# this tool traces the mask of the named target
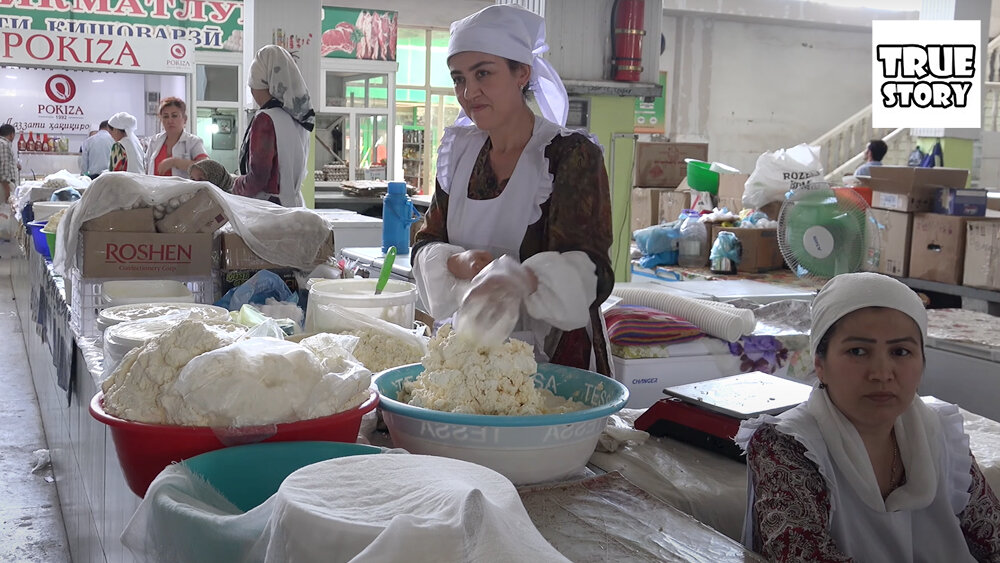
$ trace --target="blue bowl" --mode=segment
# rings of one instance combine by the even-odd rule
[[[51,260],[51,255],[47,239],[41,229],[47,224],[47,220],[40,221],[33,221],[28,223],[28,228],[32,237],[33,245],[37,252],[47,259]]]
[[[349,443],[308,441],[259,443],[230,447],[212,451],[189,458],[182,462],[194,473],[202,477],[236,507],[245,512],[261,504],[276,492],[285,478],[298,469],[325,460],[342,457],[380,453],[381,449],[373,446]]]

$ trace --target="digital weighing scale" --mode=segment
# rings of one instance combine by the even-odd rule
[[[667,436],[743,461],[742,451],[733,441],[742,421],[764,414],[778,414],[795,406],[807,399],[812,388],[805,384],[761,372],[752,372],[666,388],[662,391],[669,397],[658,401],[635,420],[635,428],[657,436]]]

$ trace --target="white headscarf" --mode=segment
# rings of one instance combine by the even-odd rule
[[[291,55],[282,47],[275,45],[267,45],[258,50],[250,67],[248,85],[251,89],[267,89],[271,96],[282,103],[282,109],[291,115],[293,119],[308,131],[313,131],[315,117],[308,90],[300,71]]]
[[[118,112],[111,117],[108,121],[109,125],[117,129],[124,130],[128,136],[134,135],[137,126],[137,121],[135,117],[126,112]]]
[[[137,126],[137,121],[135,117],[126,112],[118,112],[108,119],[109,125],[114,128],[125,131],[125,137],[119,143],[125,148],[128,159],[128,170],[132,172],[142,173],[146,170],[145,161],[145,152],[143,148],[135,134]]]
[[[927,313],[921,301],[914,291],[896,279],[877,273],[861,272],[837,275],[825,284],[812,303],[810,342],[810,350],[815,358],[818,343],[832,325],[849,313],[868,307],[883,307],[895,309],[911,317],[920,329],[923,346],[927,338]]]
[[[502,57],[529,65],[532,69],[530,84],[536,100],[545,118],[561,126],[565,126],[568,110],[568,96],[558,73],[541,55],[550,49],[545,40],[544,18],[515,5],[492,5],[451,24],[451,34],[447,54],[448,58],[460,52],[475,51]],[[471,125],[472,121],[461,111],[455,125]]]

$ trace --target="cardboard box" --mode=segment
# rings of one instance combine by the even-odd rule
[[[934,213],[965,216],[985,216],[987,207],[987,192],[983,190],[968,190],[952,188],[939,188],[936,193],[933,209]]]
[[[711,239],[713,244],[719,233],[723,231],[729,231],[734,233],[742,245],[742,257],[737,269],[741,272],[755,273],[784,268],[785,263],[778,246],[776,234],[777,229],[760,229],[713,226]]]
[[[193,197],[181,205],[175,210],[156,222],[156,230],[163,233],[212,233],[220,227],[228,222],[223,209],[209,194],[207,190],[203,189],[195,193]]]
[[[900,277],[909,277],[909,268],[913,214],[881,209],[872,209],[872,213],[880,226],[881,246],[878,269],[879,273]]]
[[[914,214],[910,256],[909,277],[955,285],[961,285],[964,268],[967,217],[927,213]]]
[[[171,279],[210,276],[212,271],[212,235],[207,233],[181,234],[119,232],[86,231],[82,236],[82,275],[86,278],[132,278]]]
[[[681,190],[665,190],[660,192],[659,197],[659,222],[670,222],[678,219],[684,209],[690,208],[691,200],[691,192],[687,190]]]
[[[732,212],[737,213],[743,208],[742,199],[746,182],[749,178],[749,174],[720,174],[718,194],[718,207],[726,207]]]
[[[908,212],[932,211],[937,189],[942,187],[965,188],[969,171],[964,169],[950,168],[931,168],[888,166],[878,166],[871,169],[871,177],[868,181],[868,186],[872,188],[872,207]]]
[[[971,220],[967,222],[966,239],[966,248],[963,279],[963,285],[994,290],[1000,290],[1000,221],[987,221]]]
[[[222,270],[248,270],[281,269],[286,266],[273,264],[261,258],[249,248],[240,236],[233,232],[224,232],[221,237],[222,243],[220,266]]]
[[[634,185],[644,187],[677,187],[687,175],[687,167],[686,158],[701,160],[707,160],[708,145],[704,143],[658,143],[640,142],[635,144]]]
[[[156,229],[152,208],[138,208],[134,209],[111,211],[99,217],[84,222],[81,227],[81,231],[110,232],[155,233]]]
[[[663,193],[673,191],[668,189],[654,188],[635,187],[631,191],[631,198],[632,232],[661,222],[660,203],[660,199]]]

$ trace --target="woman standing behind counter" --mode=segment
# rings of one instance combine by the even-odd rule
[[[116,172],[120,171],[141,174],[145,172],[145,158],[141,145],[135,135],[137,124],[136,118],[126,112],[120,112],[113,115],[108,121],[111,128],[110,133],[115,142],[111,148],[109,171]]]
[[[248,84],[254,99],[260,107],[246,131],[240,155],[240,176],[234,180],[232,193],[265,200],[284,206],[304,206],[305,202],[301,194],[301,185],[306,173],[306,160],[309,148],[309,136],[314,126],[314,113],[303,78],[291,55],[279,45],[268,45],[258,50],[250,67]]]
[[[208,158],[202,139],[184,130],[187,121],[186,104],[177,97],[167,97],[161,101],[158,114],[164,130],[152,138],[145,156],[146,162],[146,173],[152,175],[188,178],[191,165],[200,160]]]
[[[813,302],[810,342],[819,383],[805,403],[776,417],[766,416],[743,423],[735,440],[746,450],[750,478],[744,544],[774,561],[847,562],[943,562],[1000,561],[1000,504],[971,453],[960,410],[955,405],[925,402],[915,394],[925,366],[927,316],[919,297],[901,282],[878,273],[857,273],[837,276],[827,283]]]
[[[511,336],[534,344],[536,359],[610,374],[604,324],[598,307],[611,292],[614,277],[608,252],[612,241],[609,187],[601,148],[588,137],[564,128],[568,98],[557,72],[539,56],[546,50],[543,18],[517,6],[493,5],[452,24],[447,59],[462,112],[455,125],[445,131],[438,152],[436,189],[422,229],[416,236],[413,273],[432,317],[443,320],[457,311],[467,288],[472,288],[465,300],[478,299],[498,309],[521,309],[520,320]],[[526,102],[529,85],[545,117],[535,115]]]

